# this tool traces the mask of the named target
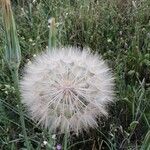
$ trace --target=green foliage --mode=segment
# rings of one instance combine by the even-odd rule
[[[150,130],[149,130],[146,135],[145,137],[142,145],[141,150],[146,150],[150,149]]]
[[[38,0],[32,1],[14,0],[13,7],[14,17],[16,22],[19,41],[22,53],[22,60],[19,75],[22,76],[22,69],[25,63],[30,63],[30,60],[38,53],[45,50],[48,45],[48,38],[50,38],[48,24],[48,18],[55,17],[56,32],[55,33],[57,38],[56,43],[59,46],[68,46],[66,45],[76,46],[82,49],[84,47],[90,47],[93,51],[101,54],[107,60],[115,75],[116,83],[116,101],[113,105],[109,107],[110,111],[108,119],[102,119],[97,130],[92,130],[87,134],[80,135],[79,137],[72,135],[68,142],[63,135],[56,135],[56,139],[53,139],[51,133],[44,131],[33,122],[25,112],[23,114],[26,125],[26,131],[33,149],[39,150],[52,148],[58,144],[64,145],[65,149],[69,149],[76,150],[80,149],[93,150],[101,149],[112,150],[125,149],[129,150],[136,149],[149,150],[150,128],[150,70],[150,8],[150,0],[141,0],[137,1],[127,0],[78,0],[74,1],[68,0],[59,1],[55,0]],[[5,32],[5,27],[0,22],[0,59],[1,57],[0,66],[0,124],[0,149],[13,149],[27,149],[19,120],[20,112],[18,106],[17,94],[11,73],[6,67],[3,59],[4,49],[6,47]],[[14,44],[17,54],[16,60],[20,61],[18,41]],[[47,145],[42,142],[47,140]],[[16,31],[15,33],[10,35],[16,35]],[[12,58],[9,62],[13,62]]]

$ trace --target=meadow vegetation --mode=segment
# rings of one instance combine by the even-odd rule
[[[2,17],[2,9],[0,9],[0,150],[23,150],[27,149],[40,150],[46,150],[51,149],[60,143],[66,150],[104,150],[150,150],[150,0],[75,0],[35,0],[31,1],[19,0],[11,0],[12,8],[16,26],[17,34],[21,51],[21,62],[19,70],[19,79],[23,73],[23,68],[26,63],[30,63],[33,58],[39,53],[43,51],[47,48],[49,35],[48,20],[51,16],[55,18],[56,26],[56,44],[58,47],[69,46],[74,46],[79,48],[88,47],[94,52],[101,54],[113,71],[115,78],[115,84],[116,98],[114,103],[109,108],[109,114],[108,118],[101,118],[98,129],[91,129],[88,134],[84,132],[78,136],[73,134],[68,140],[66,136],[56,134],[56,137],[45,130],[42,129],[34,122],[28,116],[24,107],[20,110],[20,101],[18,89],[11,71],[8,66],[5,59],[5,52],[7,44],[5,29]],[[21,124],[20,117],[23,117],[26,128],[22,128],[23,122]],[[27,147],[26,138],[24,132],[27,132],[28,145]]]

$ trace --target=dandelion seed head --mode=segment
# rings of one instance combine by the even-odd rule
[[[91,54],[89,50],[85,50],[81,51],[76,48],[70,48],[66,48],[54,49],[41,55],[37,56],[33,62],[25,67],[25,73],[21,81],[21,87],[22,101],[26,106],[29,113],[33,119],[43,126],[53,131],[59,130],[61,133],[73,131],[76,133],[80,132],[83,130],[87,131],[90,127],[94,128],[97,127],[97,118],[100,116],[107,116],[106,105],[113,101],[114,97],[114,90],[113,92],[114,80],[112,74],[110,70],[104,61],[96,54]]]

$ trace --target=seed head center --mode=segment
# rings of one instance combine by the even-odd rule
[[[62,88],[63,92],[67,94],[68,93],[72,91],[73,91],[74,87],[73,89],[73,86],[72,86],[70,81],[66,80],[62,86]]]

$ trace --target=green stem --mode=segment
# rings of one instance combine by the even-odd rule
[[[20,120],[23,133],[25,141],[27,148],[27,150],[28,150],[32,149],[30,148],[30,144],[27,134],[25,124],[23,110],[22,105],[20,101],[20,98],[19,85],[18,70],[16,67],[15,69],[11,70],[11,72],[13,79],[15,88],[17,93],[16,94],[18,101],[19,108]]]
[[[64,150],[67,150],[68,138],[68,133],[65,129],[64,142]]]
[[[50,27],[49,32],[49,34],[48,47],[50,51],[51,49],[56,47],[56,29],[55,18],[51,18],[51,21],[49,27]]]

